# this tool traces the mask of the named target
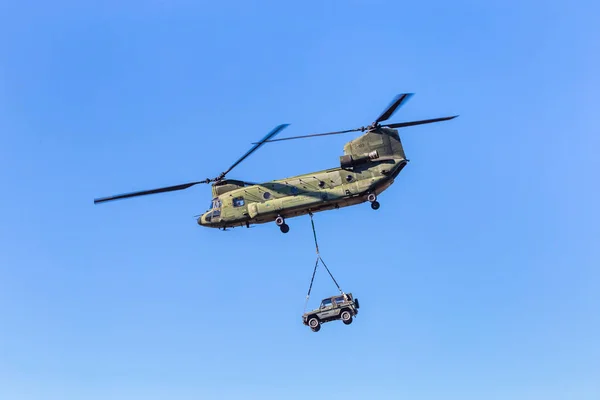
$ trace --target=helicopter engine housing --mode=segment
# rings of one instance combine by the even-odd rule
[[[347,154],[340,157],[340,165],[342,169],[351,168],[363,164],[375,159],[379,158],[379,155],[376,149],[367,154],[368,153],[361,155],[355,159],[351,154]]]

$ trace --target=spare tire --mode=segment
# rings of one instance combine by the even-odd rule
[[[358,299],[356,297],[354,300],[355,307],[358,309],[360,308]]]

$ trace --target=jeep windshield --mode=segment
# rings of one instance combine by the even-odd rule
[[[331,307],[332,305],[332,299],[328,298],[330,299],[326,299],[322,300],[322,302],[320,306],[321,310],[323,308]]]

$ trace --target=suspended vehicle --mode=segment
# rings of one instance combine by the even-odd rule
[[[381,125],[386,121],[411,97],[413,93],[403,93],[395,97],[391,103],[373,123],[365,127],[340,131],[282,138],[275,138],[288,124],[278,125],[226,170],[216,177],[172,186],[95,199],[94,204],[133,197],[182,190],[200,184],[212,184],[212,198],[209,209],[196,220],[200,226],[222,229],[275,222],[283,233],[288,233],[287,219],[311,213],[341,208],[368,202],[375,211],[379,208],[378,196],[393,184],[395,179],[408,162],[398,132],[399,128],[451,120],[454,116]],[[337,167],[262,183],[252,183],[241,180],[226,179],[226,175],[264,144],[287,140],[342,134],[363,131],[361,136],[346,143]]]
[[[358,313],[359,304],[358,299],[354,298],[352,293],[342,293],[342,294],[326,298],[322,300],[320,306],[316,309],[304,313],[302,317],[303,323],[311,328],[312,332],[318,332],[320,329],[322,324],[333,321],[340,320],[345,324],[348,325],[352,323],[353,319]]]

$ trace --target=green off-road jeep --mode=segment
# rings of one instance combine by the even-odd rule
[[[329,298],[323,299],[319,308],[306,313],[303,316],[303,323],[311,328],[312,331],[317,332],[319,331],[322,323],[328,322],[341,319],[344,324],[348,325],[352,323],[353,317],[357,315],[359,306],[358,299],[354,299],[351,293],[341,294],[343,295],[334,296]]]

